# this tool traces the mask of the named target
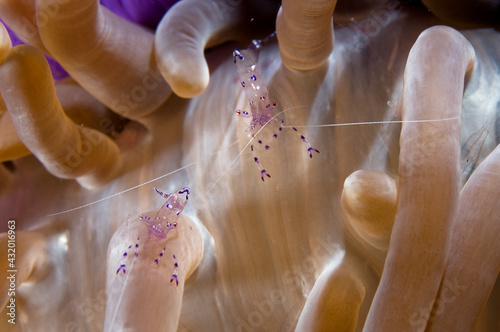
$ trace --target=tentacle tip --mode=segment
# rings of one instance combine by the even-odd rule
[[[201,94],[206,89],[209,84],[210,76],[208,66],[204,60],[197,57],[193,58],[187,56],[182,61],[183,64],[190,63],[190,66],[174,69],[169,68],[161,71],[162,75],[170,86],[173,92],[179,97],[187,99],[193,98]]]

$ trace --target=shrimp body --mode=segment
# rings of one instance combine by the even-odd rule
[[[122,324],[134,324],[126,314],[138,310],[137,306],[145,301],[152,301],[156,298],[161,299],[168,297],[171,292],[168,288],[179,286],[179,265],[176,258],[177,250],[167,240],[178,235],[170,232],[178,227],[178,218],[187,203],[189,195],[189,188],[184,188],[172,194],[166,194],[154,189],[167,200],[159,209],[145,212],[134,218],[130,218],[116,230],[112,238],[108,250],[107,273],[107,293],[108,301],[106,312],[105,330],[119,330]]]
[[[273,139],[277,139],[280,133],[285,129],[284,125],[285,121],[284,118],[279,118],[273,114],[277,106],[276,102],[270,100],[268,90],[260,72],[257,63],[259,51],[262,45],[262,41],[257,40],[253,40],[247,49],[233,51],[233,60],[239,76],[241,85],[247,97],[250,107],[250,113],[241,109],[236,110],[237,115],[247,118],[252,118],[247,131],[254,132],[252,139],[256,139],[257,131],[268,124],[273,124],[279,129],[272,135]],[[250,149],[254,154],[253,158],[255,163],[259,168],[262,181],[267,177],[272,177],[264,168],[261,160],[255,155],[254,146],[252,143]],[[292,127],[293,132],[297,135],[306,146],[308,154],[312,159],[312,152],[321,153],[317,149],[311,146],[305,137],[294,127]],[[255,140],[267,150],[270,150],[270,145],[265,143],[260,139]]]
[[[258,51],[260,47],[260,42],[254,40],[247,49],[241,50],[234,50],[233,57],[241,82],[244,91],[250,104],[251,114],[245,111],[237,110],[237,114],[246,117],[253,118],[247,131],[254,131],[256,127],[261,127],[268,123],[272,118],[272,112],[276,107],[278,103],[269,101],[268,90],[256,63],[258,56]]]

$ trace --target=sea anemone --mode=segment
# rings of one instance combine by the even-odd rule
[[[0,17],[12,34],[0,24],[0,164],[1,226],[0,298],[2,330],[43,331],[159,330],[172,331],[389,331],[498,330],[500,250],[499,242],[500,198],[499,155],[500,129],[500,36],[498,29],[498,6],[485,1],[379,1],[282,1],[205,0],[149,1],[140,6],[129,1],[61,0],[1,0]],[[234,48],[253,50],[250,70],[259,70],[269,100],[272,120],[249,132],[249,115],[251,108],[232,57]],[[311,158],[304,147],[305,139],[322,153]],[[263,166],[271,177],[262,182],[260,177]],[[15,33],[25,44],[13,43]]]

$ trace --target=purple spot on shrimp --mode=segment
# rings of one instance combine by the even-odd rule
[[[171,284],[175,279],[176,285],[177,287],[178,285],[178,279],[176,274],[173,274],[171,279],[170,282]]]
[[[250,63],[251,59],[257,59],[261,41],[252,41],[252,44],[246,50],[235,50],[233,54],[235,57],[244,54],[250,54],[246,58],[244,63],[235,62],[240,81],[246,81],[249,79],[255,81],[259,80],[259,83],[251,83],[248,89],[244,90],[251,107],[251,114],[252,120],[247,131],[254,132],[259,127],[263,127],[270,122],[278,127],[278,131],[272,134],[274,139],[277,139],[281,132],[284,132],[285,124],[284,118],[275,119],[278,115],[272,116],[273,109],[277,108],[277,103],[270,100],[268,96],[268,91],[264,82],[260,83],[262,81],[257,63]],[[312,158],[312,151],[319,153],[315,148],[309,149],[311,146],[306,139],[295,127],[291,127],[306,145],[309,153]],[[262,181],[266,176],[270,177],[263,167],[265,162],[260,160],[254,155],[254,160],[260,170]],[[264,145],[265,149],[269,151],[270,147],[260,140],[256,139],[258,143]],[[254,152],[254,143],[250,148]],[[241,110],[236,112],[240,114]],[[255,140],[255,134],[252,136]]]
[[[317,152],[319,155],[320,151],[312,147],[309,147],[308,150],[308,152],[310,156],[311,159],[312,157],[312,151]]]
[[[163,253],[160,253],[159,256],[162,257],[163,255]],[[165,249],[164,248],[164,250],[165,250]]]
[[[135,247],[138,248],[139,246],[138,242],[137,244],[136,242]]]
[[[242,80],[241,84],[244,89],[245,87],[245,82],[243,81]]]
[[[179,263],[175,262],[174,267],[177,268],[178,268],[178,264]]]
[[[155,259],[155,263],[158,264],[159,260],[158,262],[158,259]]]
[[[120,270],[123,270],[124,275],[126,273],[125,264],[121,264],[118,269],[117,268],[116,274],[118,274]]]
[[[126,251],[123,255],[123,257],[126,257],[127,255]]]
[[[138,253],[136,251],[134,254],[135,257],[138,257]]]
[[[262,169],[261,172],[261,178],[264,183],[264,175],[265,175],[269,178],[271,178],[270,174],[267,173],[265,169]]]
[[[189,188],[185,187],[184,189],[179,191],[178,193],[181,194],[187,193],[185,194],[190,194],[190,192]]]
[[[129,249],[133,246],[131,245],[127,248]]]
[[[244,58],[241,54],[239,50],[234,50],[233,53],[233,58],[235,65],[237,61],[237,59],[238,59],[242,61],[243,59],[244,61]]]

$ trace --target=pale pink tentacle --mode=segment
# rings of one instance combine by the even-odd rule
[[[226,41],[231,37],[239,34],[236,27],[242,19],[243,14],[241,5],[231,6],[229,1],[221,0],[212,1],[196,0],[185,0],[178,3],[168,11],[158,26],[155,37],[155,50],[159,69],[176,94],[184,98],[190,98],[199,94],[207,87],[209,80],[209,69],[204,54],[204,49],[212,45]]]
[[[50,55],[43,43],[39,34],[35,8],[35,0],[0,0],[0,9],[1,17],[9,27],[21,40],[42,50],[45,54]],[[40,14],[41,24],[44,25],[46,20],[52,12],[52,10],[42,12]],[[58,2],[53,2],[52,9],[57,8]]]
[[[325,331],[346,332],[355,332],[357,324],[360,306],[365,298],[366,292],[361,277],[357,275],[355,269],[349,263],[343,262],[340,265],[332,264],[325,269],[316,281],[309,295],[296,327],[295,332]]]
[[[136,217],[128,220],[118,228],[111,239],[108,250],[106,290],[107,288],[106,316],[104,326],[104,331],[121,331],[125,329],[136,331],[176,331],[181,311],[185,282],[197,267],[201,260],[203,253],[203,239],[197,226],[185,214],[180,214],[177,227],[169,231],[166,238],[160,240],[153,237],[148,237],[148,225],[144,221],[144,217],[154,218],[158,210],[142,213],[142,219]],[[131,258],[132,262],[127,264],[126,268],[117,270],[129,245],[139,242],[136,257]],[[159,253],[164,253],[160,258]],[[159,263],[154,263],[157,258]]]
[[[0,162],[3,162],[17,159],[31,154],[19,137],[13,122],[10,114],[7,111],[0,120]]]
[[[19,138],[16,131],[9,114],[5,112],[7,109],[1,93],[0,95],[0,162],[16,159],[31,154],[29,152]],[[2,63],[5,56],[12,47],[12,44],[10,38],[6,29],[2,23],[0,23],[0,64]]]
[[[58,2],[57,10],[53,10],[53,0],[36,0],[37,19],[41,19],[41,13],[51,13],[43,24],[39,22],[38,26],[44,45],[78,83],[106,106],[125,117],[137,119],[156,110],[166,99],[172,91],[158,72],[153,50],[154,33],[117,16],[94,0],[77,0]]]
[[[98,130],[109,135],[116,132],[117,128],[120,123],[119,115],[111,111],[86,91],[76,82],[70,78],[66,78],[55,82],[55,88],[57,97],[66,115],[74,122],[78,125]]]
[[[471,331],[482,309],[486,302],[500,271],[500,194],[498,190],[500,186],[500,147],[497,147],[479,166],[474,172],[460,193],[458,218],[454,224],[446,268],[441,285],[439,295],[435,303],[428,326],[426,331]]]
[[[418,324],[417,318],[421,311],[433,303],[444,271],[449,232],[458,204],[460,178],[459,173],[460,149],[460,116],[465,74],[472,68],[475,57],[471,44],[459,33],[449,27],[437,26],[424,31],[417,40],[409,55],[405,71],[402,120],[438,120],[431,123],[403,123],[400,141],[399,189],[398,208],[388,254],[379,286],[366,321],[364,331],[421,331],[426,327]]]
[[[0,245],[6,251],[0,263],[3,278],[0,281],[0,308],[4,308],[8,304],[11,297],[8,292],[16,292],[21,284],[27,282],[35,282],[43,276],[50,264],[48,257],[47,242],[45,235],[35,231],[23,231],[17,230],[15,222],[5,220],[5,222],[14,232],[10,234],[8,232],[0,234]],[[16,245],[12,248],[15,250],[8,253],[14,253],[13,268],[9,263],[7,251],[9,239],[14,239]],[[11,287],[11,280],[17,286]],[[15,270],[15,273],[9,273],[8,270]],[[7,278],[12,276],[13,274],[15,278]]]
[[[361,170],[353,173],[345,180],[341,200],[342,207],[347,216],[349,221],[350,231],[355,232],[356,236],[363,242],[379,250],[387,251],[396,212],[397,200],[397,185],[395,181],[385,173],[371,170]]]
[[[93,188],[104,184],[116,176],[121,167],[121,157],[117,146],[109,137],[97,131],[76,125],[65,115],[59,102],[56,97],[50,69],[46,60],[40,51],[30,45],[18,45],[9,52],[0,67],[0,90],[3,96],[17,132],[21,140],[52,174],[59,177],[77,179],[84,187]]]
[[[355,238],[362,248],[357,248],[359,252],[377,252],[381,255],[373,261],[373,257],[360,257],[363,262],[369,262],[379,272],[386,254],[396,211],[397,197],[397,186],[395,181],[387,175],[378,171],[366,170],[361,170],[353,173],[345,180],[341,200],[342,208],[346,215],[346,233]],[[332,264],[325,269],[316,282],[308,297],[298,322],[296,331],[356,331],[361,304],[371,299],[366,299],[366,288],[361,274],[351,258],[356,254],[348,251],[340,264]]]
[[[307,70],[316,68],[322,65],[328,58],[333,50],[334,43],[332,15],[336,5],[337,0],[316,0],[312,1],[292,0],[284,0],[276,21],[276,28],[283,64],[290,69],[303,70]]]

